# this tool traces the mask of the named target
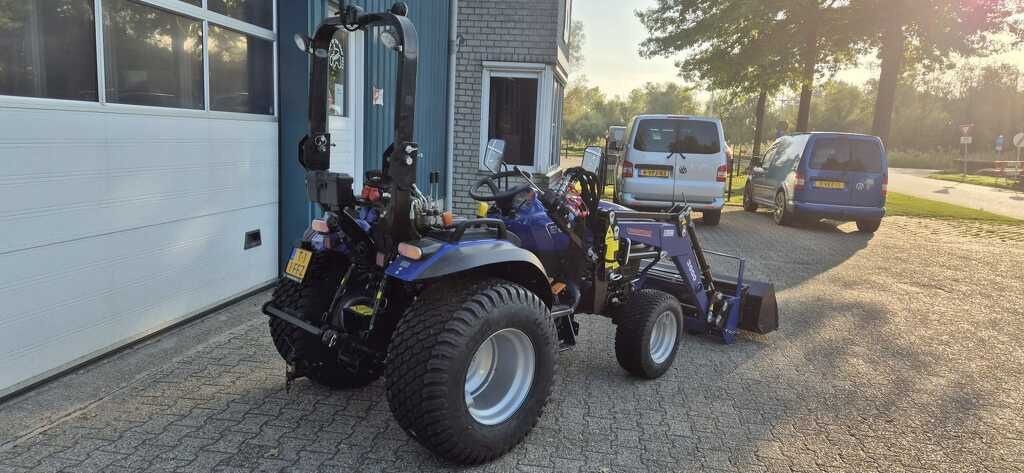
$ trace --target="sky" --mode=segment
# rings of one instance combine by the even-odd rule
[[[631,90],[647,82],[663,82],[670,81],[682,83],[691,82],[677,76],[677,71],[674,65],[676,58],[664,58],[644,59],[638,53],[639,45],[648,34],[634,13],[636,9],[645,9],[655,5],[655,0],[575,0],[573,4],[573,18],[584,22],[586,38],[583,67],[574,71],[575,75],[585,75],[589,84],[599,86],[606,94],[625,96]],[[836,79],[860,85],[878,77],[877,59],[864,56],[858,65],[839,72]],[[1014,51],[987,59],[989,61],[1000,61],[1024,64],[1024,51]],[[706,94],[698,94],[700,99],[707,99]]]

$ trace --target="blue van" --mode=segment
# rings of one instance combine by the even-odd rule
[[[790,135],[779,138],[760,159],[751,164],[743,199],[744,209],[753,213],[760,207],[772,209],[774,221],[780,225],[788,225],[799,219],[815,220],[825,218],[843,221],[856,221],[859,231],[871,233],[877,230],[884,215],[888,178],[888,167],[885,149],[879,137],[855,134],[817,132]]]

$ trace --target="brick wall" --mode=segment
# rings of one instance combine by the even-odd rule
[[[560,0],[459,0],[458,31],[462,38],[457,57],[455,104],[453,188],[456,215],[471,215],[475,210],[476,204],[469,196],[469,187],[484,174],[479,171],[481,140],[480,134],[483,63],[489,61],[535,63],[552,65],[557,64]],[[546,179],[541,179],[540,185],[546,186]]]

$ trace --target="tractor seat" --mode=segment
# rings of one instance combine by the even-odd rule
[[[498,235],[497,229],[484,227],[467,228],[458,241],[475,241],[497,239]],[[429,236],[436,239],[454,243],[454,230],[450,229],[441,231],[431,232]],[[520,237],[511,231],[506,231],[504,240],[510,242],[519,248],[522,243]]]
[[[498,234],[497,230],[490,228],[476,228],[467,230],[459,241],[474,241],[492,239],[496,239]],[[514,244],[515,246],[519,247],[522,243],[520,237],[511,231],[507,231],[504,240]]]

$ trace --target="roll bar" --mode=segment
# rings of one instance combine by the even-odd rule
[[[313,37],[306,43],[312,58],[309,97],[309,133],[300,142],[299,161],[308,172],[326,171],[330,164],[331,139],[327,126],[328,115],[327,102],[329,55],[330,42],[337,31],[344,29],[348,31],[367,30],[372,27],[389,27],[397,41],[393,48],[398,54],[396,91],[394,140],[383,166],[385,183],[390,185],[391,201],[375,238],[383,251],[394,252],[399,242],[419,239],[419,235],[410,217],[412,202],[412,188],[415,183],[417,164],[420,155],[419,146],[414,140],[414,127],[417,67],[419,52],[418,35],[412,22],[406,17],[408,8],[403,2],[396,3],[388,12],[365,13],[361,7],[348,5],[344,1],[337,15],[325,18],[318,27]]]

